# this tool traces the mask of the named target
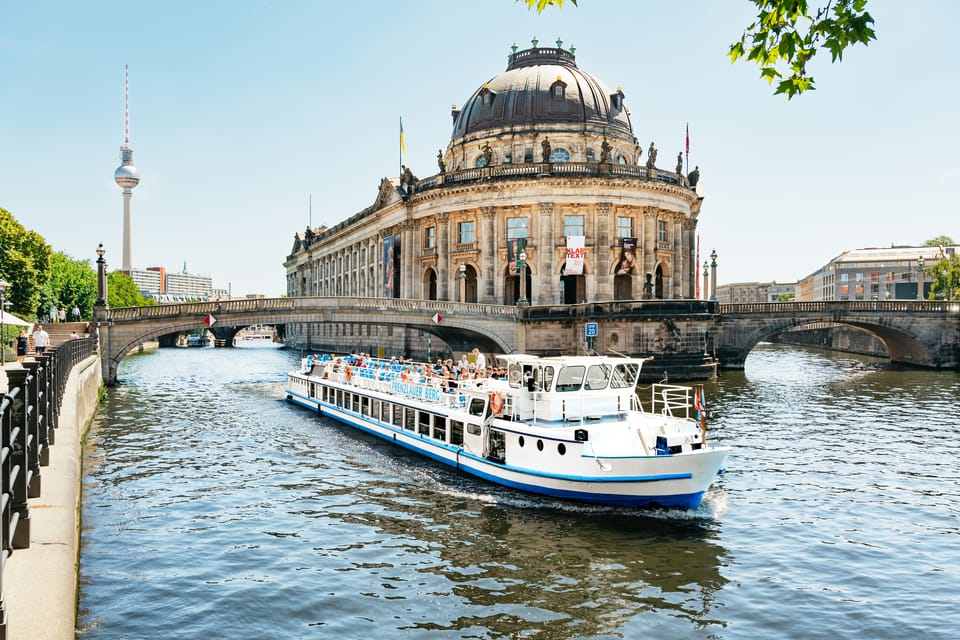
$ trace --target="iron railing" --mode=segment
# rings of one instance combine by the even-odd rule
[[[94,354],[94,337],[68,340],[30,361],[23,363],[23,369],[5,369],[9,389],[0,399],[0,434],[2,441],[0,452],[0,475],[2,479],[2,492],[0,496],[0,615],[0,638],[6,637],[7,616],[3,586],[3,567],[15,549],[24,549],[30,547],[30,515],[28,499],[41,496],[41,467],[50,465],[50,448],[54,443],[66,382],[72,369],[80,362]]]

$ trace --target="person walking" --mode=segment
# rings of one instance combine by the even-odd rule
[[[34,333],[34,344],[37,355],[41,355],[45,352],[49,342],[49,334],[44,330],[42,325],[37,325],[37,329]]]
[[[21,329],[16,341],[16,351],[18,362],[22,364],[24,361],[28,351],[28,339],[25,331]]]
[[[56,305],[52,305],[49,312],[50,323],[53,324],[57,322],[58,314],[58,310]]]
[[[65,307],[59,309],[59,323],[65,323],[67,314],[66,309]]]
[[[80,321],[80,317],[81,313],[79,307],[75,304],[74,304],[71,311],[71,314],[74,322]]]

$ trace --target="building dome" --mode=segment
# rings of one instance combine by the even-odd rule
[[[511,53],[506,71],[483,84],[466,102],[460,110],[455,109],[452,139],[507,130],[516,133],[541,128],[604,132],[620,137],[633,138],[632,125],[623,101],[624,95],[620,89],[611,90],[601,81],[577,67],[573,52],[560,48],[535,48]]]

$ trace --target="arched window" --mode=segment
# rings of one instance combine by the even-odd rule
[[[570,153],[568,150],[561,148],[553,148],[550,153],[549,160],[551,163],[568,162],[570,161]]]
[[[475,162],[475,167],[480,168],[485,167],[487,164],[486,159],[483,155],[479,155],[481,156],[478,156]]]
[[[562,80],[560,76],[558,75],[555,82],[551,86],[550,90],[551,96],[554,101],[562,101],[565,97],[565,92],[567,85]]]

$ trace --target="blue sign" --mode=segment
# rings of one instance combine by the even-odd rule
[[[598,337],[598,323],[594,322],[587,322],[585,325],[585,333],[586,337]]]

